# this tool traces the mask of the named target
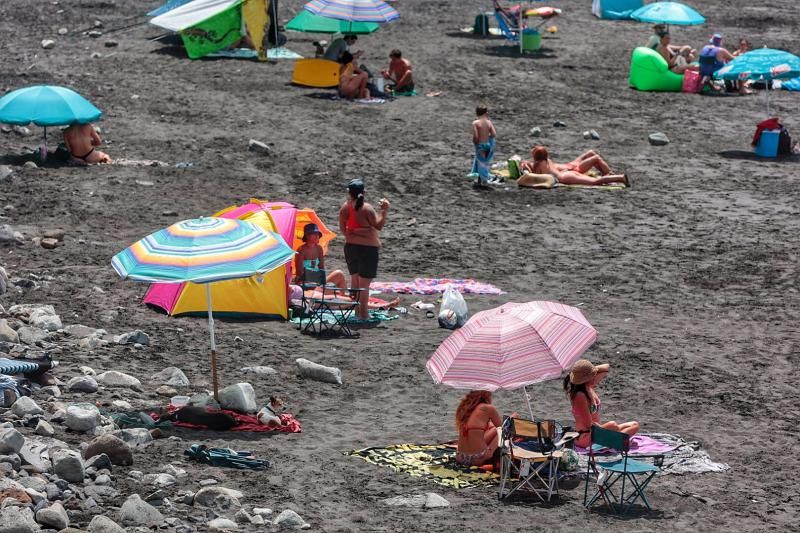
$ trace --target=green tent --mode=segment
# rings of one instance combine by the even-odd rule
[[[368,34],[376,31],[379,27],[378,23],[368,22],[355,22],[330,18],[314,14],[306,10],[303,10],[286,25],[286,29],[292,31],[312,33],[343,34]]]

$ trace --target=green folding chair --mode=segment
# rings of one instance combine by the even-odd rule
[[[630,442],[630,435],[593,425],[591,429],[591,445],[589,451],[584,498],[584,504],[587,509],[591,508],[598,499],[602,499],[613,513],[626,514],[639,499],[651,511],[653,511],[645,494],[646,488],[660,468],[652,464],[628,458]],[[621,458],[608,461],[598,461],[597,453],[605,449],[610,449],[619,453]],[[591,473],[596,476],[596,489],[594,495],[589,499],[589,488]],[[627,482],[629,491],[626,497],[626,484]]]

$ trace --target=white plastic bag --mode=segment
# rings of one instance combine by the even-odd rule
[[[464,325],[468,317],[468,310],[467,305],[461,293],[456,290],[452,286],[448,285],[443,294],[438,320],[441,327],[448,329],[455,329]]]

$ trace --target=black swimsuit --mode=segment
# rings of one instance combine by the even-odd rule
[[[89,152],[88,152],[83,156],[73,156],[77,159],[80,159],[86,161],[86,158],[90,155],[95,151],[95,148],[93,146]]]

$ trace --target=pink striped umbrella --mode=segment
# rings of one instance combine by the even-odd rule
[[[538,382],[559,378],[596,340],[596,331],[577,308],[554,302],[536,301],[523,304],[508,303],[496,308],[480,312],[471,317],[465,325],[447,338],[430,358],[426,367],[435,382],[462,389],[496,390],[500,389],[513,390]]]

